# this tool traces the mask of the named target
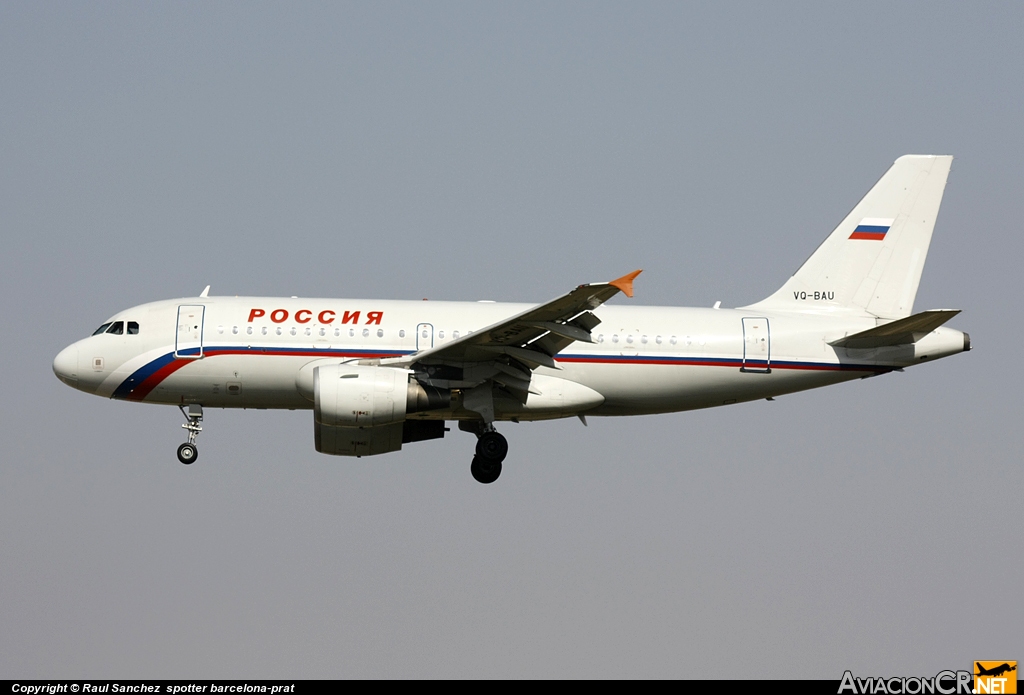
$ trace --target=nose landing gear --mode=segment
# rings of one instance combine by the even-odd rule
[[[195,444],[196,437],[202,430],[200,423],[203,418],[202,406],[198,404],[189,404],[186,411],[186,406],[179,406],[179,408],[186,419],[186,423],[181,426],[188,431],[188,441],[179,446],[177,450],[177,456],[179,461],[184,464],[188,465],[194,462],[198,456],[198,450]]]
[[[502,463],[508,452],[508,444],[506,438],[495,430],[492,424],[485,424],[481,422],[464,421],[460,423],[460,429],[472,432],[477,435],[478,439],[473,460],[471,466],[471,473],[475,480],[483,484],[489,484],[495,482],[500,475],[502,468]]]

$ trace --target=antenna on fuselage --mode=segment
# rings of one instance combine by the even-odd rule
[[[211,287],[210,285],[207,285],[204,290],[200,293],[199,297],[202,298],[207,298]]]

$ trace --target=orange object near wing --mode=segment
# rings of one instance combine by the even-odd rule
[[[632,298],[633,296],[633,280],[642,272],[642,268],[611,281],[608,284],[622,291],[627,297]]]

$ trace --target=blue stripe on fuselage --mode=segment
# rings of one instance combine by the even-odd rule
[[[331,350],[327,349],[237,346],[213,346],[203,348],[205,358],[228,355],[303,356],[317,358],[332,358],[369,359],[395,357],[413,354],[413,351],[390,350]],[[568,354],[556,355],[556,361],[581,364],[627,364],[650,365],[705,366],[740,368],[745,364],[741,358],[720,358],[667,356]],[[832,370],[878,372],[891,371],[894,367],[863,364],[775,360],[770,363],[771,368],[797,370]],[[139,368],[120,384],[110,398],[126,399],[136,387],[159,370],[176,359],[173,352],[168,352]],[[186,355],[198,355],[198,347],[180,352]],[[764,365],[763,361],[758,361],[758,366]]]

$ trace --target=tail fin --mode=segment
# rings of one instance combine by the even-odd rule
[[[952,156],[907,155],[900,157],[783,287],[766,299],[748,308],[813,312],[838,312],[892,319],[907,317],[912,313],[913,305],[952,160]]]

